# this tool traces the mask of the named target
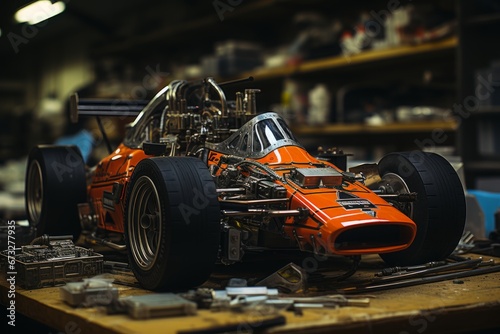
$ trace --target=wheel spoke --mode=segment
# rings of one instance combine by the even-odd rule
[[[132,242],[131,247],[132,253],[138,264],[144,270],[150,269],[158,255],[159,238],[161,234],[161,217],[159,212],[160,200],[156,187],[150,178],[142,175],[137,181],[132,192],[130,202],[128,228]]]

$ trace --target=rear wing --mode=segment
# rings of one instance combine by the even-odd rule
[[[136,117],[150,101],[144,100],[139,100],[99,99],[80,99],[77,93],[75,93],[70,96],[70,118],[73,123],[77,123],[80,116],[92,116],[101,117],[99,116],[107,117],[111,116],[128,117]]]

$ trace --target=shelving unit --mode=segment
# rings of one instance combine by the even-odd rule
[[[449,153],[449,148],[455,146],[459,124],[454,121],[420,121],[405,123],[392,123],[381,125],[353,124],[329,124],[318,126],[302,126],[292,127],[292,131],[302,144],[310,151],[316,151],[319,146],[326,148],[336,147],[347,153],[357,153],[365,156],[352,157],[356,160],[363,159],[373,160],[377,159],[377,153],[382,154],[392,151],[407,151],[427,149],[441,149],[444,153]]]
[[[274,68],[264,68],[242,73],[243,77],[248,76],[252,76],[261,81],[268,79],[280,79],[292,75],[304,75],[316,72],[325,71],[332,71],[356,66],[361,64],[374,65],[378,62],[396,60],[395,59],[416,57],[420,55],[430,56],[437,55],[443,52],[454,51],[458,44],[458,40],[455,36],[443,40],[415,45],[406,45],[385,49],[365,51],[361,53],[348,56],[336,56],[323,59],[307,61],[295,66],[285,66]]]
[[[395,149],[418,149],[414,142],[430,138],[434,129],[444,129],[448,140],[438,144],[454,148],[458,124],[454,122],[437,121],[406,123],[386,123],[378,127],[372,127],[358,121],[348,120],[338,116],[338,92],[354,87],[371,84],[375,87],[386,85],[387,90],[395,90],[406,84],[410,92],[413,87],[433,92],[428,94],[429,104],[444,108],[450,108],[456,100],[456,88],[454,84],[456,53],[460,41],[456,36],[418,44],[368,50],[347,56],[338,55],[269,68],[258,68],[225,78],[216,77],[218,82],[251,76],[255,79],[249,86],[261,89],[262,93],[258,95],[258,104],[262,110],[272,110],[271,107],[281,103],[285,80],[289,79],[300,82],[305,93],[317,83],[327,84],[332,96],[332,108],[329,123],[322,127],[309,126],[299,123],[293,124],[294,133],[311,148],[330,143],[346,146],[370,147],[383,146],[378,152]],[[355,23],[362,11],[379,13],[390,11],[387,1],[360,1],[348,6],[341,6],[335,2],[323,0],[287,0],[281,1],[262,0],[249,3],[243,3],[224,13],[223,21],[212,6],[197,3],[189,20],[176,24],[170,24],[105,45],[95,46],[95,57],[127,54],[131,57],[147,55],[145,61],[162,55],[162,62],[192,64],[213,51],[214,43],[239,39],[260,43],[267,51],[291,41],[296,27],[292,27],[293,17],[300,12],[320,12],[330,19],[338,18],[346,22],[346,27]],[[428,1],[424,4],[454,11],[454,0]],[[422,82],[426,72],[446,77],[446,82]],[[226,95],[231,99],[238,88],[227,87]]]
[[[500,140],[498,130],[500,126],[500,105],[490,105],[482,100],[484,91],[496,95],[495,87],[482,87],[479,78],[479,71],[490,66],[493,61],[500,61],[500,48],[497,33],[500,28],[500,4],[496,9],[486,7],[484,2],[479,5],[469,0],[460,0],[457,6],[460,43],[457,50],[458,68],[458,100],[462,106],[469,102],[468,108],[461,115],[462,119],[459,131],[459,148],[464,164],[464,169],[467,188],[472,189],[483,188],[482,190],[498,191],[500,184]]]

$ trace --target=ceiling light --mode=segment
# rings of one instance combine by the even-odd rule
[[[39,0],[28,5],[22,8],[17,11],[14,17],[17,22],[22,23],[26,22],[27,23],[33,25],[37,24],[54,16],[61,13],[65,10],[65,4],[62,0],[54,3],[48,0]]]

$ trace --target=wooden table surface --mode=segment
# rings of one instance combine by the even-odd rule
[[[197,315],[143,320],[136,320],[124,314],[110,315],[98,308],[74,308],[64,303],[60,298],[60,286],[29,290],[16,287],[16,312],[24,315],[63,333],[87,334],[114,333],[190,333],[227,332],[231,330],[237,333],[248,333],[250,329],[256,332],[275,333],[398,333],[453,333],[491,329],[500,329],[500,272],[482,275],[462,278],[458,281],[451,280],[402,288],[384,290],[369,293],[370,303],[369,307],[357,307],[347,306],[314,310],[306,310],[300,315],[290,311],[280,311],[275,314],[263,313],[256,311],[247,313],[221,312],[199,309]],[[275,259],[265,261],[266,267],[259,263],[241,264],[230,270],[222,267],[207,284],[216,287],[218,282],[223,285],[225,277],[245,277],[255,275],[254,269],[270,267],[279,269],[282,263]],[[378,256],[367,256],[362,258],[359,270],[343,284],[353,284],[363,278],[370,277],[384,265]],[[115,284],[121,296],[139,295],[151,293],[134,286]],[[0,290],[0,300],[3,305],[9,305],[8,285],[2,272]],[[319,292],[315,286],[310,285],[307,292]],[[135,282],[134,276],[128,276],[131,284]],[[325,295],[336,291],[322,291]],[[272,323],[281,325],[267,326]]]

